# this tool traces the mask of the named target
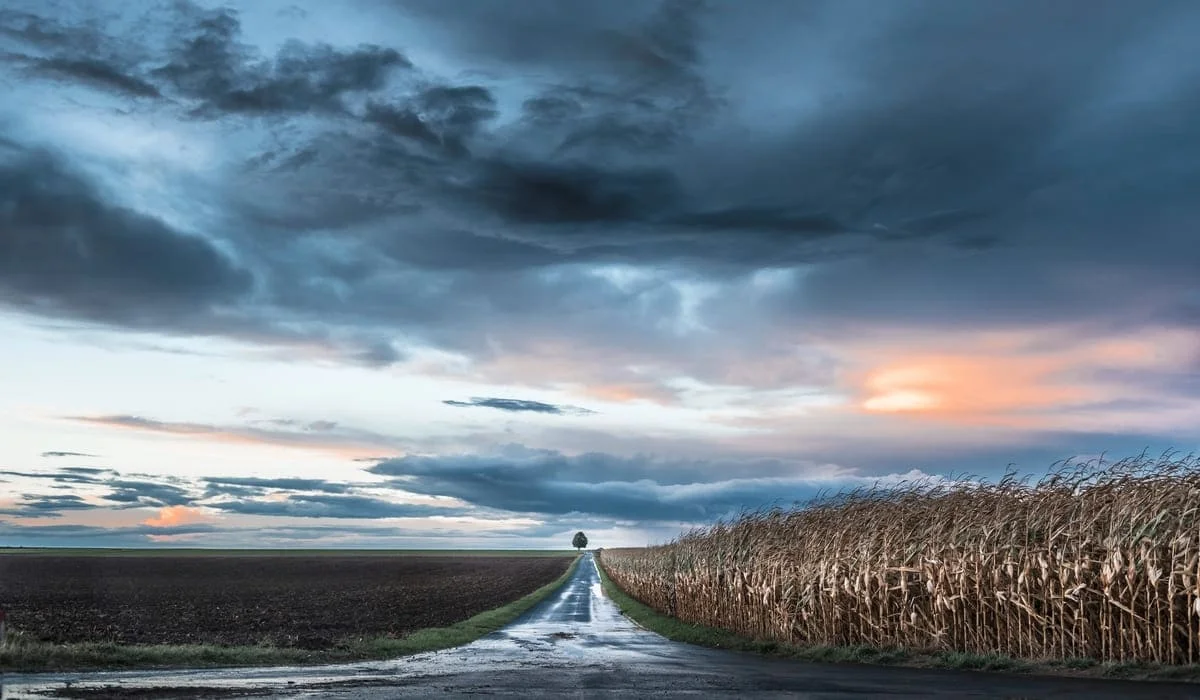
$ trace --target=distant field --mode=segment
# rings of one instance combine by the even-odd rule
[[[442,549],[218,549],[192,548],[50,548],[0,547],[0,557],[8,555],[105,556],[165,557],[184,557],[207,556],[231,557],[358,556],[381,557],[418,556],[492,557],[496,556],[537,557],[552,557],[575,556],[575,550],[534,550]]]
[[[399,638],[420,629],[449,626],[522,597],[562,576],[572,561],[572,552],[386,552],[304,551],[237,552],[206,550],[10,550],[10,555],[0,555],[0,604],[6,609],[9,627],[27,639],[56,643],[106,642],[121,644],[253,645],[318,650],[334,648],[365,638]]]

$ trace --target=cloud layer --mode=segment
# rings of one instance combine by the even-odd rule
[[[0,409],[99,439],[0,451],[8,478],[32,489],[2,507],[6,519],[90,517],[89,510],[200,508],[209,516],[333,519],[464,517],[493,511],[552,520],[575,513],[614,521],[689,522],[814,491],[814,465],[838,464],[839,480],[1002,465],[1013,459],[1196,444],[1200,294],[1196,277],[1200,131],[1200,8],[1186,0],[978,4],[857,0],[601,3],[584,0],[339,0],[322,4],[135,0],[113,8],[11,0],[0,13],[0,79],[12,95],[0,114],[0,322],[28,332],[0,360],[30,368],[29,392]],[[281,449],[260,474],[220,479],[211,470],[128,476],[121,455],[168,465],[165,444],[188,450]],[[353,460],[371,459],[367,479],[413,496],[410,503],[293,466],[294,459]],[[83,356],[128,375],[131,392],[71,370]],[[37,457],[111,464],[115,472],[37,471]],[[283,397],[265,420],[235,414],[265,396]],[[207,377],[236,377],[218,398]]]

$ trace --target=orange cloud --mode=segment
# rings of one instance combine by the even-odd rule
[[[632,385],[600,385],[584,387],[576,393],[591,398],[614,403],[627,403],[635,401],[647,401],[657,403],[666,403],[666,398],[662,390],[656,387],[647,386],[639,387]]]
[[[914,412],[951,420],[986,423],[1002,414],[1006,423],[1021,422],[1013,413],[1067,405],[1100,399],[1092,388],[1065,385],[1057,382],[1053,375],[1066,366],[1062,362],[1044,358],[1002,357],[962,357],[933,355],[902,358],[868,372],[863,382],[864,396],[861,407],[870,412]]]
[[[280,430],[238,426],[222,426],[194,423],[161,421],[130,415],[112,415],[108,416],[69,416],[67,420],[106,427],[196,439],[228,444],[267,446],[334,454],[349,459],[363,458],[377,455],[381,452],[400,452],[398,441],[394,438],[364,431],[328,432],[306,432],[294,430]]]
[[[146,519],[141,523],[148,526],[164,528],[210,521],[212,520],[200,509],[181,505],[162,507],[156,516]]]
[[[1050,414],[1122,399],[1156,399],[1155,390],[1137,385],[1136,373],[1180,371],[1200,349],[1200,341],[1194,333],[1166,329],[1134,338],[1070,339],[1062,329],[984,334],[971,343],[956,335],[926,339],[924,345],[939,340],[952,350],[939,352],[901,346],[891,351],[878,345],[858,353],[860,365],[868,367],[849,379],[861,410],[869,414],[902,414],[960,424],[999,425],[1022,428],[1047,427]],[[1114,379],[1114,372],[1126,372],[1125,379]]]

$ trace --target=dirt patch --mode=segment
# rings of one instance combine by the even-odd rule
[[[392,681],[384,679],[358,679],[354,680],[306,684],[289,683],[282,688],[241,688],[193,686],[133,686],[107,685],[95,687],[65,687],[53,689],[39,694],[49,697],[83,699],[119,698],[129,700],[170,700],[200,698],[211,700],[216,699],[275,696],[281,693],[296,694],[357,688],[384,687],[392,685]]]
[[[389,556],[122,556],[116,557],[25,555],[0,557],[0,605],[7,611],[9,628],[47,642],[113,642],[123,644],[190,644],[251,645],[263,643],[314,650],[333,648],[350,639],[404,635],[421,628],[447,626],[517,599],[556,579],[569,567],[571,557]]]
[[[195,687],[129,687],[113,685],[99,687],[63,688],[40,694],[50,697],[65,698],[116,698],[146,700],[172,700],[188,698],[201,698],[205,699],[268,696],[272,691],[264,689],[247,690]]]

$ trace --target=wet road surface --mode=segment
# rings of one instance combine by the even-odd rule
[[[94,688],[94,697],[181,697],[225,691],[228,696],[307,698],[426,698],[486,695],[517,698],[704,697],[807,698],[1079,698],[1098,699],[1200,698],[1200,685],[1131,682],[799,662],[719,651],[672,642],[632,624],[603,594],[592,554],[586,554],[566,586],[508,627],[462,647],[389,661],[317,667],[3,676],[0,699],[44,697],[71,684],[73,693]],[[173,689],[158,696],[145,693],[148,688]]]

